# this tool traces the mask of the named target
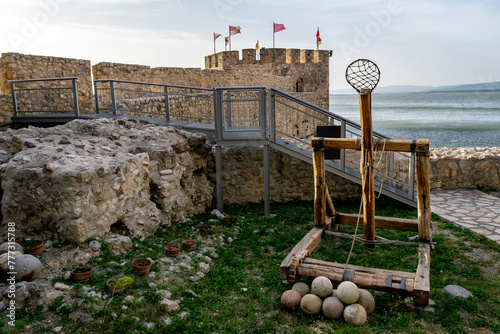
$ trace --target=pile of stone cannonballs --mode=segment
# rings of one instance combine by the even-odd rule
[[[331,319],[338,319],[343,316],[345,321],[354,326],[361,326],[366,322],[367,314],[371,314],[375,309],[375,300],[372,294],[366,290],[358,288],[353,282],[345,281],[339,284],[338,288],[334,290],[331,281],[327,278],[323,276],[319,276],[312,281],[311,288],[306,284],[301,282],[293,285],[292,289],[284,292],[281,298],[281,302],[286,309],[293,310],[300,308],[305,314],[318,314],[322,312],[325,317]]]

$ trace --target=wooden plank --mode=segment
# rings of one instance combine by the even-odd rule
[[[280,266],[280,275],[281,279],[288,279],[290,265],[294,257],[298,254],[303,254],[304,251],[306,251],[306,256],[312,252],[321,241],[323,229],[315,227],[302,238],[300,242],[296,244],[296,245],[292,250],[282,262]]]
[[[416,159],[417,165],[416,167],[417,171],[417,203],[418,211],[419,233],[419,240],[432,241],[431,217],[430,194],[430,183],[429,179],[430,175],[430,159],[428,155],[417,155]]]
[[[394,218],[378,216],[375,216],[375,226],[378,228],[384,228],[400,230],[409,231],[413,231],[418,232],[418,227],[419,225],[417,220],[404,219],[400,218]],[[339,213],[335,216],[339,218],[334,221],[335,224],[356,225],[358,218],[358,214],[347,214]],[[360,218],[361,220],[364,218]]]
[[[370,269],[375,272],[355,271],[354,275],[352,280],[358,287],[403,294],[404,295],[412,295],[414,288],[414,275],[410,277],[394,275],[392,277],[392,282],[390,286],[387,285],[389,275],[381,270],[372,268]],[[343,268],[332,267],[307,263],[304,261],[298,268],[298,277],[302,278],[313,279],[319,276],[324,276],[336,283],[342,282],[344,272]],[[404,277],[405,285],[403,289],[401,288],[402,277]]]
[[[316,150],[316,148],[313,152],[313,160],[314,182],[315,191],[314,206],[314,218],[315,226],[321,227],[325,225],[326,221],[326,190],[324,150],[322,149]]]
[[[380,151],[413,152],[429,153],[429,139],[407,140],[384,139],[378,143],[376,149]],[[353,138],[326,138],[313,137],[310,142],[314,148],[329,148],[346,149],[361,150],[359,139]]]
[[[431,248],[429,244],[425,243],[421,243],[419,250],[419,262],[415,276],[414,287],[414,304],[421,306],[427,306],[429,302],[430,288],[430,252]]]
[[[415,273],[406,272],[404,271],[390,270],[374,268],[360,266],[348,264],[346,269],[354,270],[356,272],[363,272],[373,274],[378,274],[392,275],[396,277],[404,277],[409,279],[413,279],[415,277]],[[333,262],[329,262],[308,257],[304,260],[303,264],[322,265],[320,266],[335,268],[340,269],[344,269],[345,264],[341,263]]]
[[[375,240],[375,198],[374,183],[373,160],[373,132],[371,106],[371,94],[359,94],[360,106],[360,114],[362,138],[361,164],[362,168],[363,210],[364,240]],[[374,245],[365,244],[366,247],[373,248]]]

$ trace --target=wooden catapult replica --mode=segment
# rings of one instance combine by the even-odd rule
[[[428,306],[430,289],[430,254],[432,247],[432,240],[429,173],[430,169],[429,144],[428,139],[416,140],[395,140],[389,139],[376,143],[373,139],[371,108],[371,92],[379,82],[380,72],[376,64],[366,59],[359,59],[349,65],[346,71],[346,79],[359,93],[362,138],[312,138],[315,197],[314,202],[314,227],[292,250],[283,261],[280,268],[280,278],[294,282],[302,278],[311,279],[322,275],[337,283],[344,281],[352,281],[359,287],[413,296],[415,305]],[[364,237],[350,236],[355,240],[363,242],[366,247],[372,248],[377,244],[388,243],[375,235],[375,228],[382,228],[418,232],[419,242],[398,242],[402,245],[418,247],[418,266],[415,273],[364,267],[353,265],[335,263],[310,258],[309,255],[321,241],[323,234],[342,235],[336,231],[339,224],[357,225],[360,219],[363,219]],[[418,210],[418,220],[391,218],[375,216],[375,197],[373,164],[374,149],[401,152],[410,152],[416,155]],[[325,177],[325,148],[361,150],[362,197],[363,203],[363,215],[337,213],[327,188]]]

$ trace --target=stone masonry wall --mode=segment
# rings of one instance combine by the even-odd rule
[[[92,89],[92,78],[90,60],[85,60],[56,57],[29,55],[14,53],[3,53],[1,57],[0,64],[1,77],[0,78],[0,91],[4,94],[11,94],[11,87],[7,80],[16,80],[35,79],[65,77],[78,77],[77,85],[78,85],[80,111],[88,113],[94,111],[94,103]],[[35,87],[34,84],[22,84],[27,88]],[[53,85],[59,87],[57,82]]]
[[[13,108],[12,97],[9,93],[4,95],[0,95],[0,124],[4,124],[10,122],[10,117],[13,113]]]

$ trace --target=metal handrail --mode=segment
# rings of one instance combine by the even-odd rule
[[[18,93],[21,92],[35,92],[45,90],[71,90],[71,97],[73,104],[73,109],[72,111],[77,118],[79,117],[80,113],[78,95],[78,87],[77,85],[78,77],[60,77],[56,78],[47,78],[33,79],[11,80],[7,80],[11,85],[11,89],[13,104],[14,117],[24,117],[19,115],[20,111],[19,109],[20,103]],[[16,84],[23,83],[47,82],[58,81],[68,81],[72,81],[71,87],[59,87],[45,88],[47,87],[38,88],[20,89],[18,86],[16,89]],[[49,111],[43,110],[27,110],[23,112],[30,113],[55,113],[59,114],[64,113],[68,113],[71,111],[65,110],[53,110]]]
[[[307,118],[312,124],[316,122],[331,125],[336,121],[340,122],[341,130],[341,137],[346,137],[347,134],[354,135],[361,135],[355,131],[361,132],[361,125],[345,118],[330,111],[317,106],[290,94],[271,87],[269,90],[270,94],[269,98],[270,112],[269,137],[271,141],[276,143],[277,136],[296,139],[301,142],[307,147],[309,146],[308,138],[302,138],[295,136],[295,134],[286,132],[288,122],[281,120],[284,130],[277,128],[277,117],[276,112],[278,103],[286,108],[285,110],[294,112],[301,117]],[[386,171],[376,175],[380,181],[392,186],[396,186],[399,188],[407,189],[407,195],[410,200],[414,201],[415,161],[415,156],[399,152],[387,152],[387,156],[385,157]],[[394,154],[398,154],[406,160],[408,158],[408,177],[405,176],[404,183],[399,178],[394,178],[395,164]],[[345,150],[341,150],[341,157],[338,165],[338,169],[345,172],[353,169],[346,166],[346,157]],[[374,137],[380,140],[390,138],[375,131],[373,133]],[[348,160],[352,167],[356,166],[356,161]],[[277,96],[281,96],[283,101],[276,100]],[[299,106],[306,108],[306,110],[301,110]],[[299,128],[300,124],[295,126]]]
[[[112,81],[117,83],[121,83],[136,84],[153,86],[170,87],[175,88],[192,89],[209,91],[213,91],[213,89],[211,88],[206,88],[189,86],[175,85],[158,83],[154,83],[137,81],[119,80],[111,79],[97,79],[99,80],[94,80],[94,82],[110,82]]]

